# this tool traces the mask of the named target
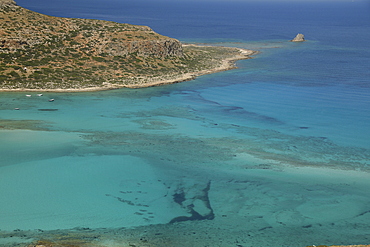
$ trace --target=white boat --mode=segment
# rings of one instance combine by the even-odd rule
[[[55,100],[53,99],[49,99],[49,102],[53,102]]]
[[[31,97],[33,95],[26,95],[26,97]]]
[[[37,94],[38,97],[39,95],[39,97],[44,95],[42,94]]]

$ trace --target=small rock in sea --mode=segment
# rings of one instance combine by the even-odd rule
[[[290,41],[295,42],[301,42],[305,41],[304,35],[299,33],[298,33],[294,39]]]

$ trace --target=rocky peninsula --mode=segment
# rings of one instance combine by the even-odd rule
[[[191,80],[200,75],[217,72],[235,68],[235,60],[246,59],[257,52],[235,48],[204,46],[184,45],[178,40],[158,34],[148,27],[100,20],[52,17],[31,11],[19,6],[12,0],[0,0],[0,91],[87,91],[112,89],[125,87],[134,88],[153,86]]]

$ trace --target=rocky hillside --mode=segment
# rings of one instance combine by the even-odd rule
[[[20,7],[12,0],[0,0],[1,14],[0,42],[2,50],[14,51],[18,49],[38,48],[44,45],[44,49],[51,52],[62,49],[68,47],[72,53],[78,51],[81,56],[103,55],[120,56],[135,53],[142,56],[183,56],[181,43],[177,40],[157,34],[151,28],[144,26],[140,26],[97,20],[78,19],[53,17],[40,14]]]
[[[208,69],[215,67],[225,55],[232,56],[237,51],[218,48],[217,52],[212,48],[205,48],[201,49],[192,47],[185,48],[178,40],[158,34],[148,27],[98,20],[53,17],[37,13],[18,6],[13,0],[0,0],[0,89],[77,89],[95,87],[103,87],[107,85],[129,85],[170,78],[176,75]]]
[[[0,7],[2,7],[6,5],[13,6],[11,5],[16,5],[16,3],[12,0],[0,0]]]

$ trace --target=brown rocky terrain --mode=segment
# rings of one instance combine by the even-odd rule
[[[234,49],[218,47],[207,47],[183,46],[178,40],[158,34],[148,27],[98,20],[53,17],[37,13],[18,6],[13,0],[0,0],[0,90],[22,90],[99,89],[119,88],[124,86],[139,87],[182,81],[191,79],[197,75],[230,68],[223,65],[223,60],[242,59],[248,58],[251,53],[241,53],[239,49]]]

